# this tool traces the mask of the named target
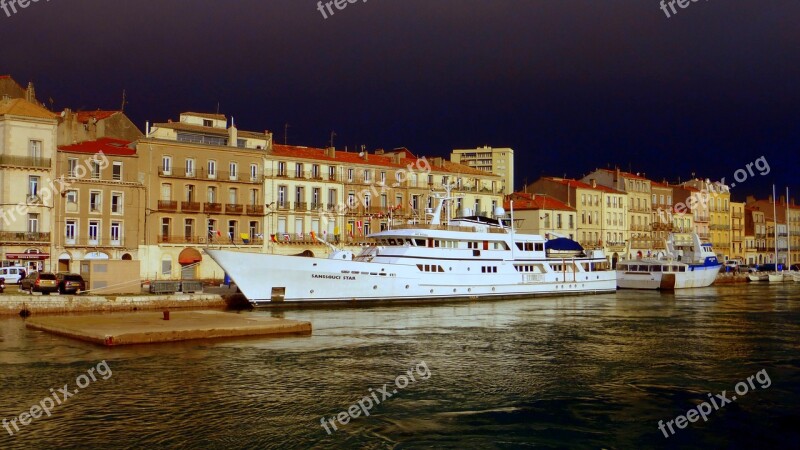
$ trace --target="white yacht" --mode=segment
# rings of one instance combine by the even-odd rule
[[[538,295],[568,295],[612,292],[616,290],[616,279],[602,251],[586,252],[577,242],[562,238],[547,241],[542,236],[515,233],[513,225],[513,206],[510,221],[479,216],[458,217],[441,224],[442,207],[451,197],[441,196],[429,224],[406,224],[372,234],[359,254],[334,248],[329,258],[291,256],[206,249],[207,253],[228,273],[237,286],[254,306],[265,306],[279,302],[370,301],[399,300],[438,300],[530,297]],[[499,207],[496,216],[504,216],[505,212]]]
[[[707,287],[714,283],[722,265],[718,260],[710,243],[701,243],[699,237],[696,233],[692,235],[692,244],[675,245],[673,234],[667,241],[667,257],[660,259],[650,258],[620,262],[617,266],[617,283],[619,288],[634,289],[658,289],[669,290],[687,288]]]

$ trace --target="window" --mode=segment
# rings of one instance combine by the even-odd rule
[[[329,208],[333,208],[338,202],[338,198],[337,191],[336,189],[329,189],[328,194],[328,206]]]
[[[574,217],[571,213],[568,217],[569,217],[569,227],[570,229],[574,228]]]
[[[207,170],[208,178],[216,178],[217,173],[216,168],[217,170],[217,165],[215,160],[209,160],[207,164]]]
[[[364,169],[363,175],[363,179],[365,183],[369,183],[371,180],[371,170],[369,169]]]
[[[38,233],[39,229],[39,214],[33,213],[29,213],[28,216],[28,227],[27,229],[29,233]]]
[[[123,210],[123,193],[111,193],[111,213],[116,214],[122,214]]]
[[[184,236],[187,242],[192,242],[194,235],[194,219],[185,219],[184,228]]]
[[[257,181],[258,177],[258,165],[256,164],[251,164],[250,167],[250,180],[253,181]]]
[[[100,163],[97,161],[92,160],[90,164],[91,166],[91,178],[97,180],[95,179],[100,179],[101,173]]]
[[[282,208],[286,206],[287,194],[287,187],[285,186],[279,186],[278,189],[278,194],[277,203],[279,208]]]
[[[213,121],[209,119],[203,119],[203,126],[206,127],[212,127],[213,125]]]
[[[321,177],[320,171],[320,167],[318,164],[314,164],[313,166],[312,164],[312,178],[315,179],[320,179]]]
[[[259,226],[258,228],[259,223],[256,221],[250,221],[249,224],[249,236],[251,240],[256,238],[259,233]]]
[[[121,181],[122,179],[122,162],[114,162],[112,166],[112,179],[115,181]]]
[[[371,196],[368,194],[364,194],[364,205],[366,208],[370,208],[371,206]]]
[[[231,241],[235,239],[237,235],[238,223],[236,220],[229,220],[228,223],[228,237]]]
[[[296,163],[295,166],[295,178],[304,178],[304,168],[302,163]]]
[[[161,187],[161,200],[166,201],[171,201],[172,199],[172,185],[168,183],[164,183]]]
[[[556,227],[560,229],[562,228],[562,213],[561,215],[560,213],[556,215]]]
[[[121,239],[121,222],[112,222],[110,230],[111,244],[114,245],[120,245]]]
[[[90,212],[101,212],[101,192],[97,191],[90,191]]]
[[[295,201],[298,205],[298,206],[305,201],[304,190],[304,188],[300,186],[299,185],[296,189]]]
[[[169,156],[163,156],[162,159],[162,174],[165,175],[171,175],[172,163],[172,158]]]
[[[321,191],[319,188],[313,188],[312,191],[312,208],[315,209],[319,208]]]
[[[236,188],[230,188],[229,191],[229,199],[228,199],[230,204],[237,204],[238,196],[238,192]]]
[[[77,177],[76,172],[76,171],[78,164],[78,160],[75,158],[68,158],[68,177],[74,178]]]
[[[336,180],[336,170],[335,166],[330,166],[329,169],[329,180],[334,181]]]
[[[90,220],[89,223],[88,233],[89,239],[89,243],[95,245],[98,243],[99,237],[100,222],[96,220]]]
[[[76,240],[76,236],[77,222],[74,220],[67,220],[65,227],[65,236],[67,244],[75,244]]]
[[[187,184],[189,185],[186,185],[186,202],[191,203],[193,203],[195,199],[195,186],[191,184]]]
[[[217,201],[216,191],[216,187],[210,186],[209,186],[207,190],[207,202],[210,203],[216,203]]]
[[[581,194],[581,201],[582,205],[586,206],[586,194]]]
[[[166,217],[164,217],[161,221],[161,233],[162,241],[166,243],[169,239],[171,226],[171,219]]]
[[[347,173],[348,181],[351,182],[353,181],[354,171],[354,169],[350,168],[347,171]]]
[[[349,191],[348,196],[347,206],[352,207],[354,207],[356,202],[355,201],[355,194],[354,192],[350,192]]]
[[[207,236],[209,237],[209,241],[213,241],[213,237],[215,236],[216,232],[216,220],[214,219],[208,219],[207,222]]]
[[[68,190],[65,197],[67,203],[77,203],[78,199],[78,191],[76,190]]]
[[[229,175],[229,179],[232,180],[237,180],[238,176],[238,164],[235,162],[230,162],[229,165],[229,171],[230,171]]]
[[[386,182],[386,173],[385,171],[381,171],[380,174],[380,182],[381,184],[385,184]]]
[[[191,158],[187,158],[185,161],[185,176],[188,177],[194,177],[195,175],[195,160]]]
[[[259,194],[258,196],[259,190],[257,189],[251,189],[250,192],[250,205],[255,206],[259,204],[260,203],[258,200]]]
[[[29,140],[29,156],[32,158],[37,159],[41,158],[42,154],[42,142],[37,140]]]
[[[278,170],[277,176],[281,177],[285,177],[286,175],[286,163],[281,161],[282,162],[278,162],[278,167],[277,172]]]
[[[34,197],[38,196],[39,192],[39,184],[40,180],[39,176],[29,176],[29,187],[28,194],[30,197]]]

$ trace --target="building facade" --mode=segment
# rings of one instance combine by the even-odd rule
[[[540,194],[515,193],[505,198],[504,208],[509,212],[513,201],[515,223],[519,224],[515,230],[521,233],[541,235],[549,239],[564,237],[574,240],[576,235],[576,209],[553,197]]]
[[[508,195],[514,192],[514,150],[510,148],[494,148],[486,146],[473,149],[455,149],[451,152],[450,159],[453,163],[459,163],[479,170],[497,175],[502,179],[503,185],[503,194]]]

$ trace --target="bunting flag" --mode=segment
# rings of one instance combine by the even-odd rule
[[[356,227],[361,235],[362,233],[363,235],[363,221],[356,221],[355,223]]]
[[[269,235],[271,236],[271,241],[275,243],[279,242],[278,241],[277,236],[274,234]]]
[[[316,241],[316,235],[314,231],[311,231],[310,233],[311,239],[312,241]]]
[[[247,233],[240,233],[240,237],[242,240],[244,244],[249,244],[250,239],[250,235]]]
[[[282,236],[284,236],[284,240],[288,242],[290,239],[290,235],[287,233],[286,233]]]
[[[301,232],[297,232],[296,234],[298,239],[302,239],[303,237],[303,233]]]

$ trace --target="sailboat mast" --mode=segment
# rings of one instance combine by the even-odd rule
[[[772,187],[773,195],[773,214],[775,226],[774,231],[774,240],[775,262],[775,268],[776,272],[779,272],[778,267],[779,269],[778,252],[778,222],[776,200],[776,192],[774,183]]]
[[[786,215],[787,237],[787,266],[790,270],[792,263],[791,256],[791,229],[789,223],[789,190],[787,185],[786,190]]]

